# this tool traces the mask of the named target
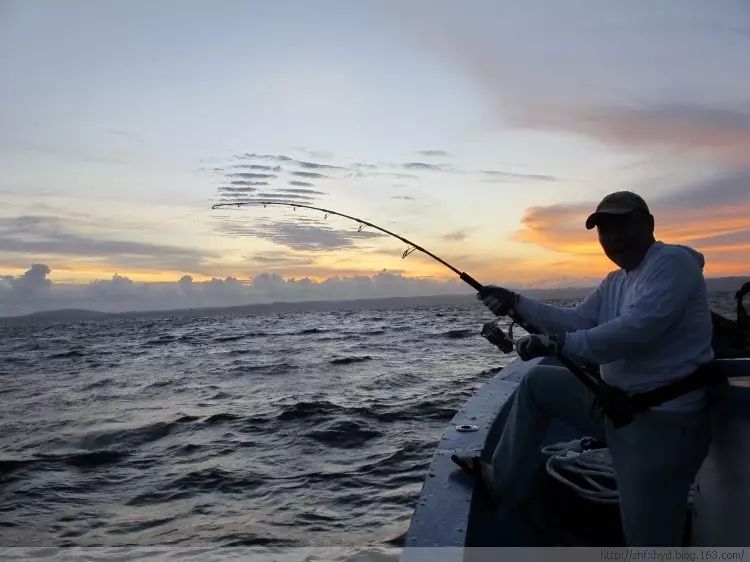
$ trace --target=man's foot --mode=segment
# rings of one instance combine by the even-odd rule
[[[503,500],[502,496],[495,491],[494,478],[491,465],[483,460],[478,456],[453,454],[450,459],[460,467],[473,475],[478,484],[491,505],[495,507],[499,506]]]
[[[460,467],[470,473],[475,474],[477,473],[479,465],[480,460],[482,459],[478,456],[470,455],[460,455],[455,453],[451,455],[451,460]]]

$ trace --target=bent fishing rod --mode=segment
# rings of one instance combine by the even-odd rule
[[[402,260],[416,250],[420,251],[448,268],[458,275],[460,279],[468,284],[480,293],[484,292],[487,288],[472,277],[421,246],[398,234],[365,220],[346,214],[332,210],[300,203],[289,202],[253,200],[228,203],[219,203],[212,205],[212,209],[251,206],[279,206],[309,209],[325,213],[325,219],[329,215],[339,216],[356,222],[360,225],[358,231],[362,230],[366,226],[384,233],[405,243],[409,246],[402,254]],[[595,393],[599,395],[600,387],[593,377],[575,363],[560,352],[555,355],[576,377]],[[511,330],[507,336],[498,327],[496,330],[482,331],[482,335],[506,353],[510,352],[514,347]],[[537,334],[541,331],[522,320],[515,310],[511,309],[508,314],[515,324],[521,325],[529,334]]]
[[[224,207],[238,207],[248,205],[261,205],[265,207],[269,205],[281,206],[310,209],[324,212],[326,216],[331,215],[338,216],[352,220],[360,224],[359,232],[365,226],[369,227],[396,238],[410,246],[402,255],[402,259],[407,257],[413,251],[417,250],[427,255],[453,271],[465,282],[471,286],[476,290],[481,292],[485,287],[467,273],[463,272],[429,251],[404,237],[398,234],[359,218],[335,211],[313,206],[288,202],[264,201],[244,201],[246,202],[226,203],[221,203],[212,205],[212,209]]]

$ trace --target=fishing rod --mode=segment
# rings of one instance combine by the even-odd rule
[[[318,207],[302,204],[288,202],[266,201],[244,201],[246,202],[222,203],[212,205],[212,209],[224,207],[238,207],[248,205],[261,205],[265,207],[269,205],[293,207],[295,209],[299,207],[323,212],[327,215],[333,215],[338,216],[352,220],[360,224],[359,232],[365,225],[400,240],[410,246],[402,255],[402,259],[407,257],[413,251],[417,250],[427,255],[453,271],[465,282],[471,286],[476,290],[481,292],[485,287],[467,273],[461,271],[449,263],[417,244],[398,234],[359,218],[335,211]]]
[[[346,214],[332,210],[300,203],[273,201],[254,200],[228,203],[218,203],[211,206],[213,210],[220,208],[250,206],[280,206],[309,209],[325,213],[325,219],[329,215],[339,216],[359,223],[359,232],[366,226],[377,230],[406,243],[409,247],[402,255],[403,260],[416,249],[437,261],[457,274],[461,280],[465,282],[480,293],[484,293],[487,288],[472,277],[421,246],[398,234],[365,220]],[[514,349],[514,342],[512,336],[512,325],[517,324],[524,328],[529,334],[540,334],[539,330],[521,319],[515,310],[511,309],[508,314],[513,322],[507,336],[494,322],[486,323],[480,334],[507,354]],[[560,352],[555,355],[576,377],[596,394],[600,394],[603,387],[598,383],[598,379],[584,370]]]
[[[408,239],[398,234],[360,218],[332,210],[300,203],[274,201],[253,200],[227,203],[219,203],[212,205],[212,209],[231,207],[254,206],[280,206],[310,209],[325,213],[325,219],[329,214],[339,216],[360,223],[359,232],[365,226],[375,229],[406,243],[409,247],[402,255],[402,260],[416,250],[420,251],[437,261],[454,272],[465,282],[481,294],[487,288],[480,283],[467,273],[460,270],[428,250]],[[481,334],[507,353],[513,349],[512,326],[508,337],[496,326],[494,330],[490,325],[495,323],[487,323]],[[523,322],[512,309],[509,315],[515,323],[520,325],[530,333],[539,333],[539,331]]]

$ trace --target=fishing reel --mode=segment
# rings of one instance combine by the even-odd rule
[[[508,330],[508,334],[506,335],[498,324],[499,319],[488,322],[484,324],[480,333],[482,336],[495,345],[504,353],[509,353],[514,350],[513,329],[515,322],[511,322]]]

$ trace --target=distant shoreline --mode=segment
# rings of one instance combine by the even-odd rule
[[[183,316],[198,316],[220,314],[262,314],[284,312],[303,312],[389,308],[398,308],[412,306],[424,306],[446,304],[467,304],[475,301],[475,295],[462,293],[422,296],[392,297],[343,300],[322,300],[279,302],[212,307],[183,308],[139,311],[105,312],[83,309],[60,309],[15,316],[0,316],[0,325],[10,325],[49,321],[70,322],[92,320],[115,317],[176,315]],[[563,299],[582,298],[591,292],[595,287],[569,287],[550,289],[521,289],[522,294],[541,299]],[[750,281],[750,277],[724,277],[706,279],[708,292],[736,292],[745,282]]]

